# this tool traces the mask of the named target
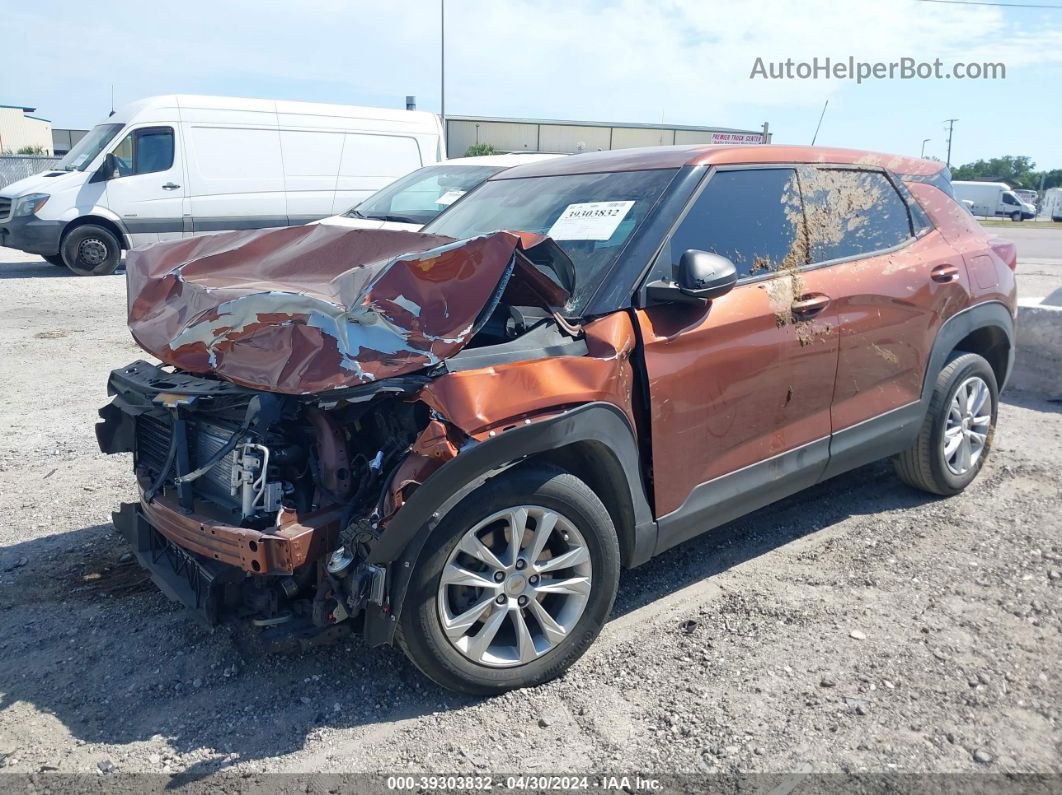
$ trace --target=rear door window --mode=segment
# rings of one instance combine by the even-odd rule
[[[725,170],[714,173],[670,239],[672,265],[688,250],[701,250],[725,256],[733,262],[740,278],[786,269],[798,268],[806,264],[806,249],[801,238],[802,211],[795,170],[791,168]]]
[[[892,248],[903,243],[912,236],[912,228],[907,205],[884,172],[822,167],[807,167],[801,175],[812,262],[816,263],[861,256]]]

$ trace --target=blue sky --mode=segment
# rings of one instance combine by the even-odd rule
[[[871,1],[693,0],[447,0],[447,109],[449,113],[638,122],[666,122],[754,128],[769,120],[777,143],[809,143],[824,101],[830,102],[817,143],[916,154],[927,137],[926,153],[944,158],[944,118],[956,117],[952,163],[1007,154],[1031,156],[1040,168],[1062,168],[1062,104],[1057,99],[1062,78],[1062,10],[1000,8],[900,0]],[[179,92],[241,95],[402,107],[405,94],[416,94],[420,109],[439,110],[439,0],[316,0],[305,2],[183,0],[179,5],[118,2],[63,3],[40,0],[3,11],[13,30],[31,31],[5,43],[5,74],[0,80],[0,104],[28,103],[59,127],[89,127],[106,116],[113,82],[118,104],[148,95]],[[850,80],[750,80],[754,61],[809,60],[813,57],[887,62],[901,59],[1005,63],[1006,80],[884,80],[856,84]]]

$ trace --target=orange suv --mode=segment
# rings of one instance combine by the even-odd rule
[[[158,244],[128,255],[129,326],[137,342],[164,364],[139,361],[114,371],[96,435],[104,452],[132,452],[140,499],[122,506],[113,519],[159,587],[208,622],[245,621],[269,649],[297,648],[358,631],[370,645],[398,642],[421,671],[443,686],[471,693],[494,693],[556,678],[585,652],[609,615],[621,569],[841,472],[891,455],[904,482],[934,494],[953,495],[971,484],[991,448],[999,396],[1014,356],[1015,249],[988,236],[952,196],[948,173],[937,162],[857,151],[781,146],[685,146],[600,152],[534,163],[499,173],[452,205],[421,232],[345,229],[321,225],[220,234]]]

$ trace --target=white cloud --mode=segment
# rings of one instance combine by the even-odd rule
[[[748,124],[743,106],[815,107],[845,84],[834,82],[749,80],[754,59],[776,60],[824,57],[890,61],[906,55],[926,60],[1005,60],[1012,74],[1027,64],[1058,63],[1062,56],[1062,31],[1010,23],[1000,9],[891,0],[883,3],[828,0],[716,2],[689,0],[624,0],[580,3],[569,0],[448,0],[448,109],[452,112],[651,121]],[[6,61],[21,65],[14,84],[2,90],[9,101],[32,102],[60,117],[77,108],[87,123],[100,114],[86,110],[92,91],[94,108],[104,101],[113,81],[121,99],[185,90],[355,101],[362,97],[393,97],[396,105],[406,93],[417,93],[424,108],[438,105],[438,3],[434,0],[359,2],[320,0],[311,3],[187,0],[178,6],[101,0],[76,19],[45,2],[4,12],[14,29],[43,31],[8,43]]]

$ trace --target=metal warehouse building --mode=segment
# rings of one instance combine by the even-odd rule
[[[594,122],[538,119],[521,119],[448,115],[446,119],[447,158],[462,157],[469,147],[478,144],[491,144],[498,153],[515,152],[570,153],[646,146],[703,143],[733,144],[738,143],[770,143],[770,135],[767,122],[760,130],[678,125]]]
[[[17,105],[0,104],[0,153],[15,153],[24,148],[37,148],[42,154],[51,155],[52,149],[51,124],[49,120],[31,115],[36,108]]]

